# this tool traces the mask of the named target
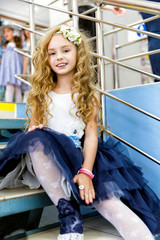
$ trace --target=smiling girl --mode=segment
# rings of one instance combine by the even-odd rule
[[[0,187],[14,186],[19,183],[37,187],[36,178],[48,195],[58,209],[61,225],[58,240],[83,240],[83,223],[79,208],[80,205],[95,207],[103,217],[113,224],[125,240],[137,239],[138,240],[154,240],[153,235],[160,233],[160,202],[158,198],[147,185],[140,169],[133,164],[126,153],[125,147],[119,142],[109,137],[106,142],[97,139],[97,117],[100,106],[93,83],[93,66],[88,43],[89,43],[83,34],[78,32],[73,28],[67,26],[63,26],[52,29],[41,39],[36,48],[33,56],[34,72],[30,79],[32,86],[28,99],[28,108],[29,128],[28,132],[22,133],[18,133],[12,137],[7,147],[0,158],[0,174],[5,176],[0,185]],[[20,154],[30,154],[30,158],[22,159]],[[13,176],[7,183],[8,175]],[[33,176],[32,166],[37,178]],[[23,175],[22,172],[22,160],[23,162]],[[18,174],[14,174],[17,170]]]

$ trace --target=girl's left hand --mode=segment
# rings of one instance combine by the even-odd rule
[[[83,173],[82,173],[75,175],[75,177],[73,179],[74,183],[76,183],[79,185],[77,186],[83,185],[84,187],[84,189],[81,189],[79,190],[80,194],[82,200],[85,200],[86,204],[94,203],[93,202],[93,201],[95,198],[95,192],[92,181],[90,178],[90,177]]]

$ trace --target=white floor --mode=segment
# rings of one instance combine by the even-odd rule
[[[96,216],[84,220],[84,240],[120,240],[122,239],[118,233],[113,226],[100,216]],[[49,230],[45,232],[36,234],[31,236],[27,237],[27,240],[56,240],[59,233],[59,228],[54,228],[56,229]]]

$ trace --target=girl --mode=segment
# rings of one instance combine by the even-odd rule
[[[23,57],[18,53],[14,51],[15,47],[20,48],[21,48],[21,44],[20,31],[16,29],[14,25],[5,25],[7,26],[3,26],[3,31],[5,40],[6,40],[2,47],[2,60],[1,65],[0,80],[0,84],[1,86],[6,88],[5,93],[5,101],[8,102],[13,102],[14,96],[15,94],[15,101],[17,102],[21,102],[22,100],[21,82],[14,77],[15,74],[22,74],[23,72]]]
[[[130,161],[124,147],[118,142],[109,137],[106,143],[97,139],[97,116],[99,108],[99,102],[92,84],[93,74],[92,64],[88,42],[82,34],[78,32],[73,28],[66,26],[51,29],[39,42],[35,50],[33,58],[34,72],[30,79],[32,86],[28,99],[28,116],[30,125],[28,132],[22,133],[18,133],[11,138],[9,144],[0,157],[0,172],[1,176],[5,176],[1,182],[1,187],[12,187],[23,183],[29,185],[32,181],[32,187],[37,187],[38,185],[31,167],[32,165],[39,182],[58,209],[59,213],[59,219],[61,223],[60,233],[57,240],[79,240],[83,240],[83,227],[82,218],[79,211],[79,205],[93,206],[108,220],[115,226],[123,238],[127,240],[135,239],[140,240],[153,240],[155,235],[160,233],[160,202],[158,198],[147,185],[145,180],[142,176],[142,172]],[[29,154],[30,158],[22,159],[21,154]],[[6,181],[10,178],[9,182]]]

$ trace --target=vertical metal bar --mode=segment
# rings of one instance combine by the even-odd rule
[[[114,82],[114,87],[115,89],[119,88],[119,81],[118,70],[119,66],[116,64],[114,64],[114,71],[115,75]],[[114,44],[114,59],[115,61],[118,57],[118,50],[115,46],[117,45],[117,34],[115,34],[117,33],[113,34]]]
[[[29,17],[30,25],[30,29],[34,31],[35,29],[34,14],[34,5],[32,4],[30,4],[29,9]],[[30,33],[31,35],[30,39],[31,43],[31,55],[32,57],[35,47],[35,33],[32,32]],[[31,72],[32,74],[34,70],[33,65],[32,63],[31,65]],[[29,0],[32,2],[34,2],[34,0]]]
[[[74,13],[78,13],[78,1],[76,0],[72,0],[72,9]],[[79,27],[78,24],[78,17],[74,15],[73,15],[72,19],[73,17],[73,25],[75,29],[76,27],[77,31]]]
[[[98,54],[103,56],[104,54],[104,46],[103,29],[103,25],[102,23],[98,23],[96,24],[97,32],[97,50]],[[99,84],[103,90],[104,92],[105,86],[105,70],[104,59],[100,58],[98,60],[98,80]],[[101,96],[102,112],[102,123],[105,127],[105,104],[104,100],[105,96],[103,95]],[[96,18],[98,19],[102,19],[102,12],[100,6],[97,7]]]

